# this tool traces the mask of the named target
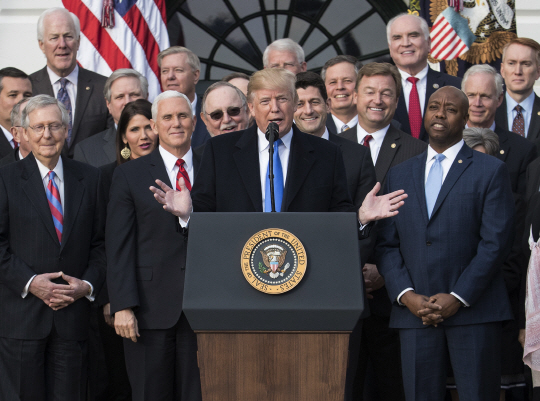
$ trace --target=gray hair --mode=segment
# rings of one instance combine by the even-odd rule
[[[417,19],[419,22],[421,30],[424,35],[425,40],[428,41],[430,38],[430,30],[428,25],[425,19],[419,16],[412,14],[405,13],[401,13],[389,20],[387,24],[387,41],[389,45],[391,42],[391,27],[396,20],[402,17],[406,16],[410,16]]]
[[[187,56],[187,64],[191,67],[192,71],[200,71],[201,67],[199,58],[195,53],[188,49],[184,47],[180,46],[172,46],[165,50],[161,51],[158,55],[157,59],[158,65],[161,69],[161,64],[164,57],[174,54],[178,54],[185,53]]]
[[[242,108],[247,109],[247,100],[245,96],[242,91],[233,85],[227,82],[223,81],[218,81],[208,87],[203,96],[202,101],[201,111],[204,115],[206,112],[206,100],[209,94],[213,91],[217,89],[222,87],[226,87],[230,88],[234,90],[241,100],[242,104]]]
[[[142,96],[145,100],[148,96],[148,81],[142,74],[132,69],[123,68],[125,69],[119,69],[113,72],[106,81],[104,87],[104,96],[108,103],[111,101],[111,89],[112,85],[117,79],[125,77],[131,77],[139,79],[139,84]]]
[[[487,74],[492,76],[494,80],[497,98],[499,98],[503,92],[503,79],[501,75],[491,66],[486,64],[477,64],[479,65],[474,65],[467,70],[464,75],[461,86],[463,92],[465,92],[465,87],[469,77],[476,74]]]
[[[62,123],[67,128],[69,124],[69,116],[68,112],[63,104],[55,98],[49,95],[41,94],[42,95],[37,95],[31,98],[22,113],[21,119],[23,127],[26,129],[29,127],[29,114],[36,110],[44,108],[51,105],[54,105],[58,107],[61,113],[61,117]]]
[[[277,51],[288,52],[292,53],[296,55],[297,62],[300,64],[304,62],[305,60],[304,50],[300,45],[289,38],[284,38],[276,40],[267,46],[263,54],[263,63],[264,67],[268,67],[269,63],[269,59],[268,61],[270,51]]]
[[[13,126],[22,126],[22,122],[21,109],[22,106],[31,99],[31,97],[27,97],[22,99],[13,107],[13,108],[10,114],[10,119],[12,127]]]
[[[486,153],[492,156],[496,156],[499,151],[499,139],[497,134],[488,128],[482,128],[474,127],[472,128],[466,128],[463,132],[463,138],[465,142],[471,149],[479,145],[483,146],[486,150]]]
[[[168,90],[163,92],[157,96],[152,104],[151,110],[152,118],[155,122],[157,120],[158,106],[159,102],[166,99],[173,98],[183,98],[187,102],[190,115],[190,118],[193,118],[193,114],[192,110],[191,103],[187,96],[182,93],[172,90]]]
[[[339,55],[332,58],[325,63],[321,71],[321,77],[325,82],[326,73],[327,69],[335,65],[346,62],[354,66],[355,74],[357,75],[362,65],[357,59],[356,57],[348,55]]]
[[[70,12],[66,9],[62,7],[56,7],[45,10],[41,15],[38,20],[37,25],[37,35],[38,41],[43,42],[44,36],[44,23],[45,17],[55,13],[62,13],[70,16],[73,22],[77,39],[81,38],[80,37],[80,23],[79,19],[75,14]]]

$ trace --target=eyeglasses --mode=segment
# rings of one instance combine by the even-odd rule
[[[57,123],[50,123],[52,124],[44,125],[40,124],[33,126],[29,126],[32,130],[38,134],[43,134],[45,130],[46,127],[48,127],[50,132],[52,133],[56,133],[58,132],[64,127],[63,124]]]
[[[223,118],[224,112],[221,110],[217,110],[211,113],[205,113],[209,115],[211,119],[217,121]],[[238,116],[239,115],[241,111],[241,107],[231,107],[227,108],[227,114],[232,117]]]

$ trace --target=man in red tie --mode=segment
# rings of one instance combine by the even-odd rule
[[[99,196],[99,171],[92,167],[60,156],[67,135],[69,120],[67,111],[59,101],[47,95],[39,95],[29,100],[22,114],[23,136],[31,147],[31,153],[22,160],[3,167],[0,174],[0,338],[0,400],[31,400],[49,398],[59,400],[85,400],[90,304],[104,281],[105,263],[103,228],[104,205]]]
[[[426,100],[439,88],[449,85],[460,88],[461,79],[434,70],[429,67],[427,60],[431,44],[429,34],[429,28],[426,21],[420,17],[408,14],[400,14],[389,21],[387,25],[387,37],[391,56],[400,73],[402,82],[403,92],[400,97],[394,119],[400,122],[402,130],[416,138],[427,142],[428,138],[423,123]]]
[[[173,216],[154,200],[153,195],[148,189],[158,179],[179,190],[191,191],[201,158],[191,150],[191,138],[197,118],[193,114],[188,96],[170,89],[156,97],[152,107],[152,128],[159,137],[159,147],[150,154],[120,166],[115,170],[111,188],[106,227],[108,272],[107,279],[112,314],[114,314],[116,333],[123,337],[127,370],[132,389],[133,400],[201,400],[201,390],[197,357],[196,338],[183,312],[182,307],[187,237],[187,222]],[[185,185],[180,189],[179,182],[180,177]]]

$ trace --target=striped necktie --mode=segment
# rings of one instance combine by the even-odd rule
[[[184,181],[187,188],[190,192],[192,188],[188,173],[187,172],[184,167],[184,163],[185,163],[183,159],[178,159],[174,165],[178,166],[178,171],[176,179],[176,190],[180,192],[181,189],[178,182],[181,177],[184,178]]]
[[[49,181],[46,190],[46,194],[51,212],[56,232],[60,243],[61,243],[62,239],[63,225],[63,212],[59,190],[54,180],[55,175],[54,171],[49,171]]]
[[[59,90],[57,95],[57,99],[63,104],[68,112],[69,118],[68,132],[68,136],[67,140],[68,146],[71,144],[72,134],[72,108],[71,103],[66,86],[69,81],[65,78],[60,78],[60,84],[61,86]]]

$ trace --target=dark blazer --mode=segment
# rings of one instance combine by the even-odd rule
[[[425,328],[421,320],[395,301],[400,293],[407,288],[414,288],[416,293],[429,296],[439,293],[455,292],[471,305],[467,308],[462,308],[453,316],[443,321],[443,325],[465,325],[508,320],[512,317],[501,267],[510,250],[513,230],[514,201],[506,165],[495,158],[472,150],[465,144],[459,152],[444,181],[433,210],[432,217],[428,219],[424,184],[427,152],[410,159],[388,173],[385,191],[390,192],[403,188],[409,196],[397,215],[379,222],[377,251],[379,270],[384,277],[390,298],[393,302],[390,327],[401,328]]]
[[[425,98],[425,104],[426,106],[430,97],[436,90],[445,86],[452,86],[461,89],[461,78],[452,76],[429,68],[427,76],[427,82]],[[398,105],[394,117],[394,119],[401,123],[401,129],[407,134],[411,135],[411,132],[408,114],[405,99],[403,91],[399,96]],[[428,142],[428,135],[423,124],[422,125],[419,139]],[[425,113],[425,107],[424,109],[424,115]]]
[[[167,329],[173,327],[179,320],[182,310],[183,290],[185,270],[185,255],[187,243],[187,236],[181,228],[177,217],[164,210],[148,189],[158,179],[171,186],[170,181],[158,147],[150,154],[118,166],[114,170],[107,213],[106,234],[106,249],[108,266],[107,281],[111,306],[111,314],[127,308],[132,308],[136,315],[140,329]],[[200,159],[194,153],[193,160],[195,174],[199,168]]]
[[[85,139],[108,128],[107,127],[114,126],[112,118],[109,114],[104,97],[104,85],[107,78],[91,71],[79,67],[75,116],[72,126],[72,140],[70,146],[65,145],[63,154],[73,159],[75,145]],[[54,93],[46,67],[30,75],[33,91],[33,95],[46,94],[54,97]]]
[[[8,154],[1,159],[0,160],[0,167],[9,164],[13,163],[20,160],[19,155],[19,150],[17,149],[12,149]]]
[[[328,113],[327,115],[326,126],[330,134],[338,135],[339,133],[336,126],[331,113]]]
[[[197,98],[196,111],[196,115],[197,119],[194,131],[193,132],[191,140],[191,145],[193,149],[197,148],[206,142],[211,137],[200,115],[202,107],[202,96],[198,96]]]
[[[74,159],[91,165],[95,167],[99,167],[116,161],[116,130],[114,126],[107,129],[80,142],[75,146],[74,153]]]
[[[0,158],[2,158],[11,153],[14,149],[6,137],[2,129],[0,127]]]
[[[540,157],[529,164],[526,173],[526,195],[525,200],[528,205],[529,203],[533,195],[534,195],[540,191]]]
[[[206,143],[199,173],[192,191],[193,206],[194,212],[263,212],[258,149],[257,125],[248,129],[214,137]],[[293,134],[289,159],[287,176],[281,211],[292,212],[325,212],[338,211],[343,212],[356,210],[350,199],[342,155],[338,147],[329,141],[301,132],[293,124]]]
[[[534,143],[538,149],[540,146],[540,98],[536,94],[535,96],[529,128],[527,134],[527,139]],[[508,122],[507,110],[506,95],[504,95],[502,103],[497,110],[495,119],[496,125],[508,130],[509,127]]]
[[[58,240],[39,170],[33,154],[29,154],[24,160],[7,165],[0,170],[0,337],[20,339],[42,339],[50,334],[53,324],[59,335],[66,340],[84,340],[88,337],[90,304],[85,297],[58,311],[54,311],[41,300],[30,293],[23,299],[21,294],[30,278],[36,274],[62,271],[69,275],[89,282],[93,285],[95,293],[99,292],[104,279],[105,267],[103,224],[104,206],[99,196],[100,174],[98,170],[82,163],[63,158],[65,186],[64,225],[61,245]],[[66,284],[60,278],[58,282]]]

